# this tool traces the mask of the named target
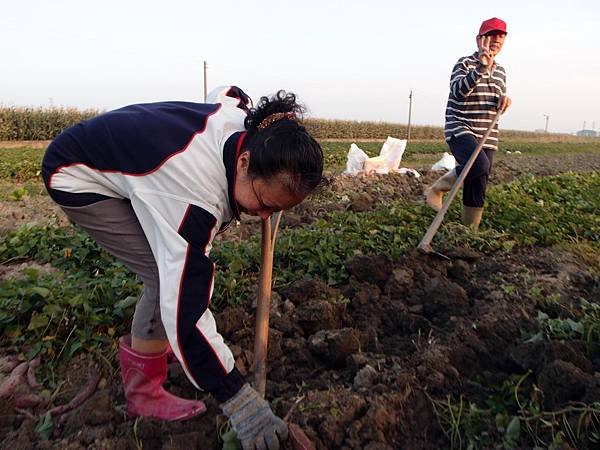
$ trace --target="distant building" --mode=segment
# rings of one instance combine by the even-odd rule
[[[576,135],[580,137],[598,137],[598,133],[596,131],[588,129],[583,129],[581,130],[576,132]]]

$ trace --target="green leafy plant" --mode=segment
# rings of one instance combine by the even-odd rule
[[[9,199],[13,201],[19,201],[28,196],[28,191],[23,187],[18,187],[20,188],[15,188],[11,193]]]
[[[555,449],[564,448],[563,444],[568,444],[575,448],[595,448],[600,442],[600,402],[573,404],[554,411],[547,411],[542,407],[543,392],[529,379],[532,375],[530,371],[520,376],[509,376],[500,386],[487,386],[474,383],[480,393],[487,393],[483,407],[468,401],[462,395],[457,398],[449,396],[441,400],[429,397],[437,420],[441,430],[447,438],[451,449],[504,449],[508,450],[525,446]]]
[[[35,428],[35,432],[39,435],[42,440],[48,440],[50,437],[54,429],[54,425],[52,416],[49,411],[42,416],[41,416]]]

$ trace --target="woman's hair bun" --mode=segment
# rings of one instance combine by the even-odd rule
[[[258,105],[255,108],[251,108],[249,114],[245,120],[245,127],[249,133],[256,132],[264,119],[273,114],[280,113],[286,113],[289,118],[289,113],[293,114],[295,120],[302,121],[305,110],[304,107],[296,102],[296,95],[280,89],[276,94],[271,97],[264,96],[260,98]]]

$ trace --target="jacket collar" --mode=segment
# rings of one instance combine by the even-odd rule
[[[223,160],[226,172],[226,176],[228,185],[228,196],[231,209],[236,220],[240,220],[240,211],[239,206],[234,197],[237,161],[241,151],[243,143],[247,133],[245,132],[236,132],[229,137],[225,143],[223,151]]]

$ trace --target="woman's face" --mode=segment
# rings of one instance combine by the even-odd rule
[[[241,212],[251,215],[258,216],[262,219],[266,219],[273,213],[291,208],[304,200],[304,197],[293,193],[284,182],[286,175],[283,173],[268,179],[262,178],[252,178],[248,173],[250,154],[247,150],[238,157],[234,193],[235,199],[239,206]]]

